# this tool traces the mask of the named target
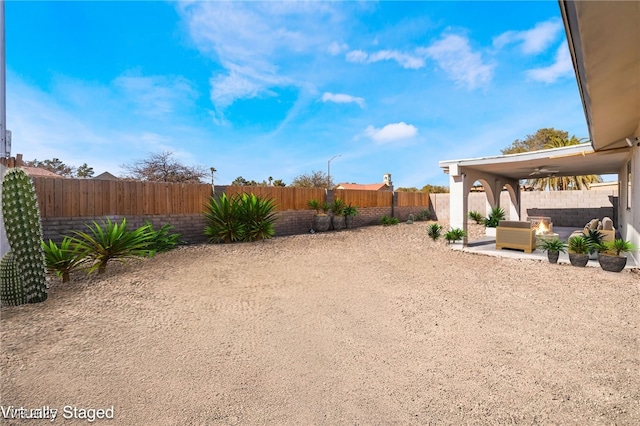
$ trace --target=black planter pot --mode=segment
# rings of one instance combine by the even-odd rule
[[[315,215],[313,219],[313,229],[317,232],[325,232],[329,230],[331,226],[331,216],[325,215]]]
[[[354,216],[345,216],[345,226],[347,229],[351,229],[353,226]]]
[[[588,254],[569,253],[569,255],[570,263],[574,266],[581,267],[585,267],[587,264],[589,260],[589,254]]]
[[[547,254],[549,262],[553,264],[557,264],[559,256],[559,252],[554,252],[548,251]]]
[[[345,226],[345,221],[343,216],[332,216],[331,220],[333,229],[337,231],[343,229]]]
[[[624,256],[617,256],[601,254],[598,256],[598,260],[603,270],[613,272],[620,272],[625,268],[628,259]]]

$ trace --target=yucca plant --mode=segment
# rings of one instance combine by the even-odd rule
[[[80,269],[87,261],[87,254],[86,247],[81,247],[73,243],[72,238],[66,237],[62,240],[59,246],[50,239],[48,243],[42,242],[42,246],[45,254],[45,262],[48,271],[57,275],[64,282],[68,282],[70,278],[70,272],[76,269]]]
[[[93,263],[89,270],[90,274],[97,269],[99,274],[104,273],[108,262],[113,260],[123,262],[132,257],[148,257],[154,254],[151,244],[152,233],[148,225],[144,225],[132,231],[127,229],[126,218],[119,224],[108,219],[101,225],[94,221],[92,225],[87,224],[88,232],[72,231],[75,236],[71,238],[73,244],[86,253],[87,259]]]
[[[436,223],[433,223],[427,227],[427,233],[430,238],[434,241],[436,241],[441,237],[441,233],[443,228],[440,224]]]
[[[243,241],[252,241],[269,239],[275,234],[276,206],[274,199],[263,199],[252,194],[244,194],[238,199],[239,207],[239,215],[238,220],[240,220],[243,226],[241,237]]]
[[[205,206],[204,216],[208,221],[204,231],[210,242],[216,243],[221,242],[227,243],[239,241],[243,238],[244,232],[244,225],[238,220],[240,215],[240,206],[237,200],[237,196],[229,197],[224,193],[218,197],[213,196]]]
[[[505,210],[500,207],[493,207],[488,217],[484,219],[484,223],[485,227],[490,227],[494,228],[498,226],[499,222],[500,221],[505,219],[506,215]]]

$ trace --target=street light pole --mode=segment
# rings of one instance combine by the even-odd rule
[[[217,170],[213,167],[210,168],[211,174],[211,180],[212,190],[215,196],[214,176],[214,174]]]
[[[334,156],[328,161],[328,165],[327,184],[327,188],[329,189],[330,184],[331,180],[330,167],[331,161],[336,158],[342,156],[339,154]]]
[[[6,63],[5,59],[6,55],[5,46],[5,0],[0,0],[0,151],[0,155],[4,158],[10,157],[11,152],[10,142],[8,139],[8,133],[6,127]]]

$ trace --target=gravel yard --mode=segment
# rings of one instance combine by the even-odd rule
[[[74,275],[68,284],[54,283],[44,304],[2,308],[1,317],[1,407],[50,408],[58,410],[55,424],[63,422],[63,415],[80,417],[113,407],[111,424],[125,425],[380,424],[500,424],[625,425],[640,424],[640,275],[633,270],[616,273],[529,260],[497,258],[450,250],[444,242],[433,242],[426,237],[425,222],[386,227],[377,226],[331,233],[282,237],[258,243],[189,246],[127,265],[110,265],[103,276]],[[20,421],[4,419],[1,424],[25,424]],[[481,229],[472,225],[472,239]]]

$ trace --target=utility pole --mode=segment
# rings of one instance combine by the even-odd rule
[[[0,0],[0,156],[3,158],[9,158],[11,153],[11,141],[10,132],[7,131],[6,126],[6,61],[5,38],[5,0]]]

